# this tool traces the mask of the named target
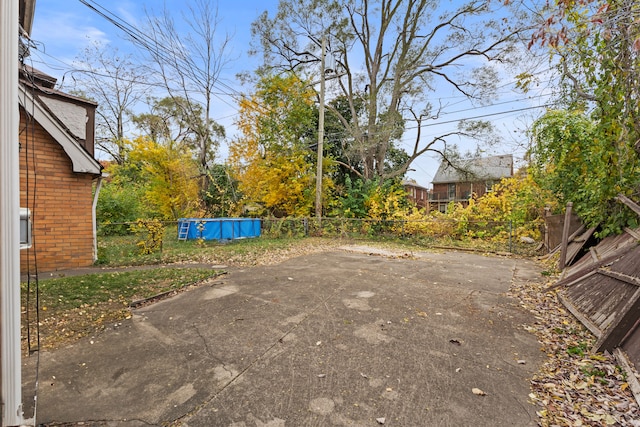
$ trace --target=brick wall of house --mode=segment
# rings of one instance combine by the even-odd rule
[[[484,181],[477,181],[475,182],[461,182],[455,183],[455,198],[451,199],[449,193],[449,183],[442,183],[434,184],[432,194],[432,200],[446,202],[453,201],[465,203],[473,193],[477,198],[486,194],[487,183]]]
[[[473,195],[477,197],[481,197],[487,193],[487,181],[477,181],[475,182],[464,182],[452,183],[450,184],[455,184],[455,197],[451,199],[450,188],[449,189],[450,183],[441,183],[434,184],[430,199],[431,209],[438,210],[444,213],[447,205],[452,201],[467,206],[469,198]]]
[[[419,208],[428,208],[429,206],[428,200],[429,196],[428,191],[426,188],[414,185],[408,183],[404,185],[404,187],[408,198],[410,202]]]
[[[42,272],[87,266],[93,264],[92,186],[92,175],[73,173],[71,161],[59,144],[34,120],[26,120],[24,112],[20,110],[20,206],[31,208],[33,227],[33,245],[31,249],[21,249],[21,273],[34,272],[37,263],[37,271]]]

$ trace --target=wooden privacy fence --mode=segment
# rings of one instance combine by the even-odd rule
[[[558,297],[566,307],[598,338],[592,350],[593,352],[607,351],[615,354],[621,364],[631,370],[631,365],[640,366],[640,228],[626,230],[620,235],[607,237],[591,248],[572,266],[565,268],[562,279],[553,287],[559,288]],[[627,372],[636,399],[640,404],[640,384],[632,372]],[[619,200],[640,215],[640,206],[626,197],[618,196]],[[571,249],[567,246],[566,253]]]
[[[555,215],[545,215],[545,240],[544,242],[548,252],[550,252],[561,245],[562,241],[562,237],[565,221],[565,214],[559,214]],[[582,224],[578,216],[574,214],[570,214],[569,235],[573,234],[581,228]]]

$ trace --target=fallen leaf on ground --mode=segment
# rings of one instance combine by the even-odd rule
[[[597,339],[571,313],[566,310],[557,297],[558,291],[549,289],[550,284],[526,282],[528,283],[513,283],[508,295],[518,298],[521,306],[532,313],[535,319],[530,324],[522,325],[523,329],[536,335],[542,350],[547,357],[542,366],[530,381],[532,393],[528,394],[533,404],[537,405],[538,424],[544,427],[559,425],[626,425],[640,427],[640,422],[637,415],[640,410],[626,382],[626,374],[620,369],[613,355],[607,354],[588,354]]]

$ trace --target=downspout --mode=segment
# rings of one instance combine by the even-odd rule
[[[93,239],[93,262],[95,263],[98,259],[97,234],[97,219],[96,212],[98,200],[103,180],[108,177],[108,174],[104,173],[97,177],[97,181],[92,206],[92,217]]]

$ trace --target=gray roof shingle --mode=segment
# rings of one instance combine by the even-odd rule
[[[467,159],[456,162],[454,167],[445,161],[442,162],[432,181],[434,184],[443,183],[452,183],[476,181],[489,180],[498,180],[502,178],[513,176],[513,156],[510,154],[480,158]]]

